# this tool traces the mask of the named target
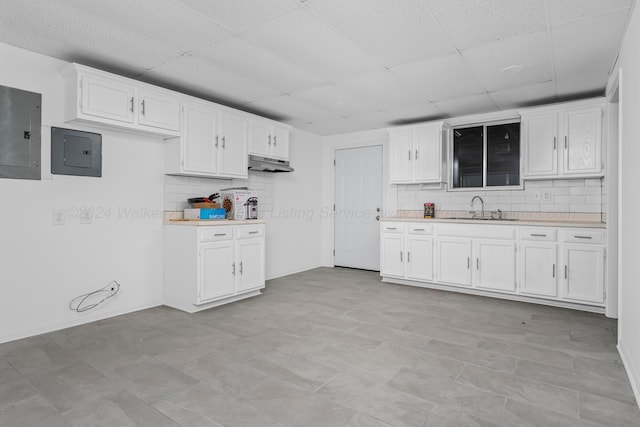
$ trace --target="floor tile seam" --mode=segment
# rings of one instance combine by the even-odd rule
[[[578,411],[575,417],[568,414],[556,411],[547,407],[543,406],[530,402],[516,399],[509,397],[507,397],[507,401],[505,403],[505,411],[508,401],[512,401],[516,403],[523,403],[530,406],[543,411],[550,412],[556,415],[569,418],[573,420],[580,421],[585,421],[589,422],[590,421],[579,417],[579,404],[578,407]]]

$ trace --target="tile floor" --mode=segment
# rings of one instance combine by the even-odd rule
[[[589,313],[382,283],[376,273],[353,270],[323,268],[270,281],[262,296],[191,315],[162,306],[44,335],[0,345],[0,426],[12,426],[306,426],[640,426],[640,415],[615,347],[615,321]]]

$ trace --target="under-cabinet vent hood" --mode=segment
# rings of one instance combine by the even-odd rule
[[[295,170],[289,165],[289,161],[275,159],[257,156],[250,155],[248,169],[250,170],[266,172],[292,172]]]

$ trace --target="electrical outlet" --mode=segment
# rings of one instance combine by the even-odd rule
[[[542,200],[545,201],[551,201],[551,192],[548,190],[546,190],[542,192]]]
[[[65,225],[66,223],[66,210],[64,209],[54,209],[52,212],[52,221],[53,225]]]

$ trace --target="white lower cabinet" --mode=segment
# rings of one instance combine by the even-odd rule
[[[261,289],[265,287],[265,224],[220,226],[165,225],[164,284],[164,304],[191,313],[259,294]]]
[[[516,248],[515,241],[487,240],[475,240],[473,246],[474,262],[472,263],[474,268],[474,287],[503,292],[514,292],[516,288],[516,279],[515,275],[516,271],[515,254]]]
[[[597,228],[589,229],[562,227],[487,225],[415,222],[381,222],[381,276],[390,281],[402,279],[400,283],[415,282],[416,286],[427,282],[436,284],[469,289],[463,292],[473,292],[509,294],[539,301],[543,299],[585,306],[603,307],[606,300],[605,289],[605,231]]]
[[[471,250],[472,248],[471,239],[451,237],[438,238],[437,245],[437,278],[438,282],[467,286],[471,286]]]

